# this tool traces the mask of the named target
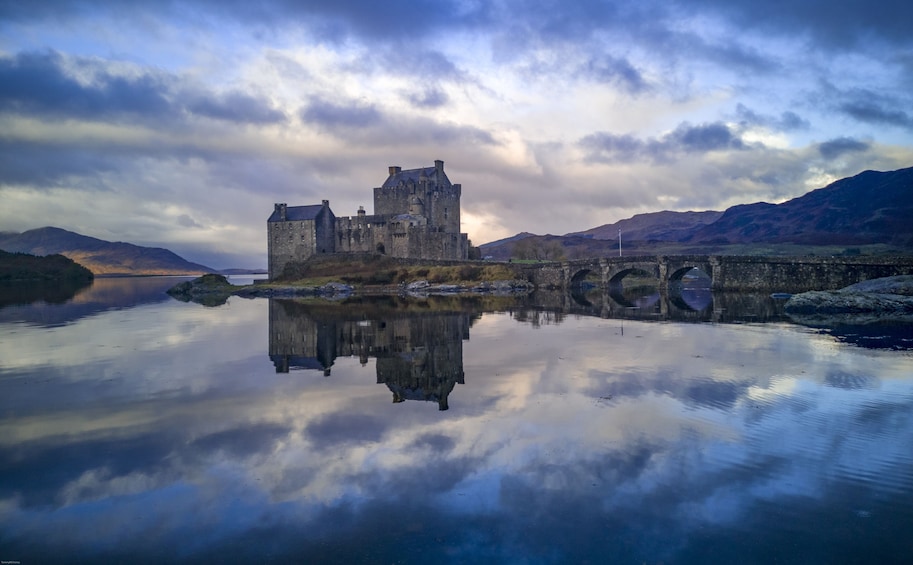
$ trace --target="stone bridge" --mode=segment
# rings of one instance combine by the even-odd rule
[[[596,258],[521,266],[524,275],[539,288],[571,288],[578,285],[592,273],[598,276],[603,288],[615,287],[627,276],[633,274],[644,275],[657,279],[660,289],[666,289],[696,267],[709,277],[711,290],[725,291],[801,292],[811,290],[833,290],[866,280],[896,275],[913,274],[913,256],[898,256],[818,257],[814,256],[792,257],[682,255]]]

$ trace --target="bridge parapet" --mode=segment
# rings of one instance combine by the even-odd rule
[[[679,280],[693,268],[698,268],[710,277],[712,290],[729,291],[799,292],[810,290],[833,290],[869,279],[913,273],[913,256],[896,257],[794,257],[681,255],[677,256],[648,256],[595,258],[524,266],[523,270],[529,280],[540,288],[568,288],[581,281],[590,272],[598,274],[603,287],[616,283],[632,272],[644,272],[658,279],[660,288],[666,288],[670,282]]]

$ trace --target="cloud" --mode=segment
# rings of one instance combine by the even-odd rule
[[[109,75],[96,61],[76,60],[84,70],[88,70],[93,80],[85,84],[79,81],[64,70],[65,59],[61,54],[51,51],[38,53],[21,53],[14,57],[0,57],[0,112],[32,115],[47,115],[60,118],[95,119],[116,119],[126,116],[144,120],[171,118],[175,113],[175,108],[167,98],[168,78],[147,74],[134,77]]]
[[[187,102],[187,109],[192,113],[216,119],[239,123],[264,124],[284,123],[288,119],[285,113],[272,107],[263,99],[238,91],[234,91],[223,95],[208,95]]]
[[[424,89],[420,92],[411,92],[406,94],[408,100],[416,106],[427,108],[437,108],[447,105],[450,100],[448,95],[441,89],[432,87]]]
[[[274,108],[265,99],[236,90],[221,94],[184,84],[178,76],[139,68],[130,75],[113,74],[113,62],[74,57],[68,58],[54,51],[20,53],[15,56],[0,57],[0,113],[50,118],[142,123],[162,127],[184,121],[188,113],[218,120],[236,123],[271,124],[284,122],[287,118],[283,112]]]
[[[776,131],[789,132],[802,130],[806,130],[811,126],[808,121],[792,111],[783,111],[779,117],[760,114],[754,111],[741,103],[738,103],[736,107],[736,116],[742,125],[747,126],[759,126],[775,130]]]
[[[911,45],[913,39],[909,32],[909,22],[913,20],[913,5],[902,0],[889,0],[873,7],[871,3],[860,0],[812,0],[778,3],[773,10],[769,4],[752,0],[698,0],[688,4],[694,10],[716,14],[725,18],[739,30],[757,30],[782,36],[788,36],[798,33],[805,35],[824,48],[838,50],[855,49],[873,41],[893,45]]]
[[[190,216],[186,214],[181,214],[176,220],[178,225],[182,227],[195,228],[199,228],[204,227],[199,224]]]
[[[366,128],[382,122],[381,112],[372,104],[354,103],[342,104],[319,99],[314,99],[300,113],[301,120],[306,124],[330,130],[337,128],[357,129]]]
[[[879,125],[893,126],[913,131],[913,115],[905,110],[906,106],[899,101],[886,96],[879,95],[867,90],[861,89],[852,92],[845,101],[839,104],[839,111],[861,122]]]
[[[826,159],[834,159],[847,153],[860,152],[864,152],[871,149],[871,144],[848,137],[840,137],[818,144],[818,150],[822,157]]]
[[[345,101],[333,102],[320,98],[314,98],[299,114],[304,125],[315,127],[327,134],[346,142],[349,149],[372,147],[381,142],[388,152],[417,148],[426,148],[430,144],[435,146],[450,145],[461,142],[473,145],[498,145],[498,141],[492,133],[472,126],[455,124],[419,116],[414,116],[406,112],[392,112],[373,104],[368,104],[358,101]]]
[[[582,74],[594,80],[616,85],[632,94],[638,94],[648,89],[647,82],[641,73],[626,58],[617,58],[606,55],[598,58],[591,58],[583,67]]]
[[[599,132],[585,136],[577,144],[587,152],[587,160],[593,162],[613,162],[639,160],[668,161],[684,154],[702,154],[710,152],[735,150],[740,151],[748,148],[737,133],[725,123],[717,122],[693,125],[686,122],[679,125],[675,130],[658,138],[641,139],[629,134],[618,135],[605,132]]]

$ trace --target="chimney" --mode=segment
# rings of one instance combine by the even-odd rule
[[[359,206],[359,210],[358,208],[357,214],[359,218],[363,218],[364,217],[366,213],[363,206]]]
[[[329,205],[329,200],[322,200],[322,204],[324,207],[328,207]]]
[[[389,175],[392,176],[401,172],[401,170],[402,170],[400,166],[390,166],[388,167]]]
[[[444,161],[440,160],[435,160],[435,169],[440,172],[443,172],[444,165]]]
[[[274,206],[274,211],[278,213],[280,221],[286,221],[287,217],[287,203],[275,203]]]

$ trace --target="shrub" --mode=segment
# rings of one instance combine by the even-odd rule
[[[386,285],[391,284],[396,276],[397,272],[396,270],[390,270],[386,271],[379,271],[371,275],[366,281],[367,284]]]
[[[458,274],[460,279],[468,281],[478,280],[481,276],[482,268],[470,265],[464,265],[459,268]]]

